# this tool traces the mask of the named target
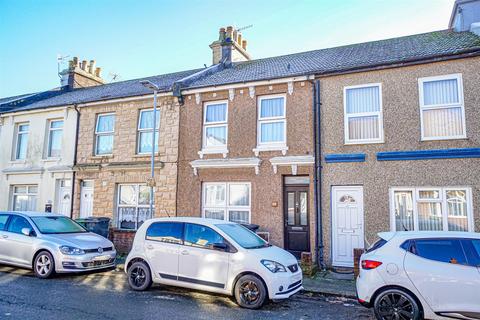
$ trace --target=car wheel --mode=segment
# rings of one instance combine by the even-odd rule
[[[36,257],[34,261],[33,270],[35,274],[35,276],[42,279],[46,279],[50,277],[54,274],[55,270],[55,264],[53,256],[47,251],[41,251]]]
[[[236,283],[234,291],[236,300],[239,305],[244,308],[253,309],[257,309],[261,307],[264,303],[267,297],[267,291],[261,279],[256,276],[252,275],[245,275],[240,278]]]
[[[147,264],[143,262],[135,262],[128,270],[128,281],[129,285],[133,290],[138,291],[143,291],[149,289],[152,283],[150,270]]]
[[[423,319],[419,304],[413,296],[405,291],[400,289],[387,289],[379,294],[374,301],[374,310],[376,318],[380,320],[394,319],[405,320],[418,320]]]

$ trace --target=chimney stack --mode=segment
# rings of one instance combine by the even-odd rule
[[[247,41],[243,39],[241,32],[232,26],[228,26],[225,28],[220,28],[218,40],[209,45],[212,50],[212,64],[224,63],[227,67],[231,66],[232,62],[245,61],[251,60],[250,55],[246,51],[246,47]]]
[[[68,89],[80,88],[94,86],[104,84],[105,82],[101,77],[101,68],[96,66],[95,60],[91,60],[87,64],[87,60],[83,60],[79,63],[78,57],[74,57],[68,64],[68,68],[60,72],[61,80],[61,86],[68,86]]]

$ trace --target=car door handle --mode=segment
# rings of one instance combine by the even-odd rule
[[[151,250],[152,249],[154,248],[153,245],[147,245],[146,248]]]
[[[180,252],[182,253],[180,254],[185,255],[189,255],[189,251],[185,250],[184,250]]]
[[[5,239],[8,238],[8,235],[3,235],[1,236]]]

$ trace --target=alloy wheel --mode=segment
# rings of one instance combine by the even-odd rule
[[[131,271],[130,277],[133,284],[137,287],[141,287],[145,284],[146,278],[146,273],[144,269],[138,266]]]
[[[260,297],[260,291],[257,285],[254,281],[246,281],[241,284],[240,289],[240,294],[242,299],[245,304],[250,305],[255,304],[258,300]]]
[[[47,275],[50,271],[51,267],[52,264],[50,259],[47,255],[43,254],[39,256],[39,257],[36,264],[36,270],[39,275],[43,276]]]
[[[398,292],[399,293],[389,293],[382,296],[378,304],[378,314],[382,319],[389,320],[406,320],[415,319],[415,307],[412,301],[402,293]]]

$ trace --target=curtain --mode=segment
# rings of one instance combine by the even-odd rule
[[[277,117],[283,117],[285,116],[284,111],[284,98],[282,97],[277,97],[279,98],[266,99],[262,99],[261,101],[261,105],[260,118]]]
[[[59,129],[60,130],[56,130],[50,131],[50,138],[48,154],[49,157],[59,157],[61,154],[61,148],[62,142],[63,130]]]
[[[112,153],[113,145],[113,135],[98,135],[97,138],[96,154],[110,154]]]
[[[467,207],[466,192],[465,190],[447,190],[446,193],[447,206],[448,222],[448,231],[468,231]]]
[[[15,195],[13,200],[14,204],[13,203],[14,210],[19,211],[36,211],[36,196],[32,195]]]
[[[225,185],[207,185],[205,188],[205,206],[221,206],[225,205],[225,196],[226,194]]]
[[[347,114],[359,113],[370,112],[380,112],[380,107],[379,86],[373,86],[371,87],[355,88],[346,90],[346,108]]]
[[[285,122],[281,121],[279,122],[275,122],[261,123],[261,143],[276,142],[284,142]]]
[[[463,135],[463,124],[462,107],[453,107],[451,108],[444,108],[427,110],[423,110],[423,128],[425,137],[433,137],[454,136],[458,136]]]
[[[140,132],[139,135],[139,153],[147,153],[152,151],[152,135],[153,137],[152,131],[148,131],[146,132]],[[156,129],[155,134],[155,152],[159,151],[158,150],[158,132]]]
[[[249,222],[249,211],[243,211],[235,210],[233,211],[229,211],[229,221],[237,223],[241,223],[248,224]]]
[[[206,138],[205,145],[208,146],[221,146],[226,145],[226,126],[217,126],[213,127],[208,127],[204,130],[206,130]]]
[[[27,154],[28,144],[28,133],[19,133],[17,139],[18,137],[16,155],[16,159],[25,159]]]
[[[224,220],[224,210],[214,210],[208,209],[210,210],[205,210],[205,218],[215,219]]]
[[[245,184],[231,184],[229,187],[229,205],[234,206],[249,206],[250,204],[249,193],[249,185]]]
[[[364,117],[348,117],[349,140],[363,140],[376,139],[380,138],[379,125],[379,120],[378,116],[368,116]]]
[[[142,111],[140,115],[140,123],[139,128],[142,129],[153,129],[153,110],[148,110],[150,111]],[[156,117],[156,129],[160,128],[159,127],[160,121],[160,114],[159,110],[157,110]]]
[[[134,185],[121,185],[119,186],[120,190],[120,199],[119,204],[124,205],[136,205],[137,201],[136,186]]]
[[[414,230],[413,201],[413,195],[411,191],[395,191],[394,193],[395,217],[396,231],[404,231],[406,228],[409,232]]]
[[[446,80],[423,82],[424,100],[424,105],[443,105],[450,104],[459,103],[458,84],[456,79],[450,79]]]
[[[225,104],[214,104],[210,105],[206,105],[206,117],[205,121],[206,123],[211,122],[225,122],[226,120],[226,111],[227,105]]]
[[[102,115],[98,116],[97,125],[97,132],[114,132],[115,115],[111,114],[113,115]]]
[[[443,231],[443,221],[442,214],[441,203],[437,202],[418,202],[418,222],[420,231]]]

